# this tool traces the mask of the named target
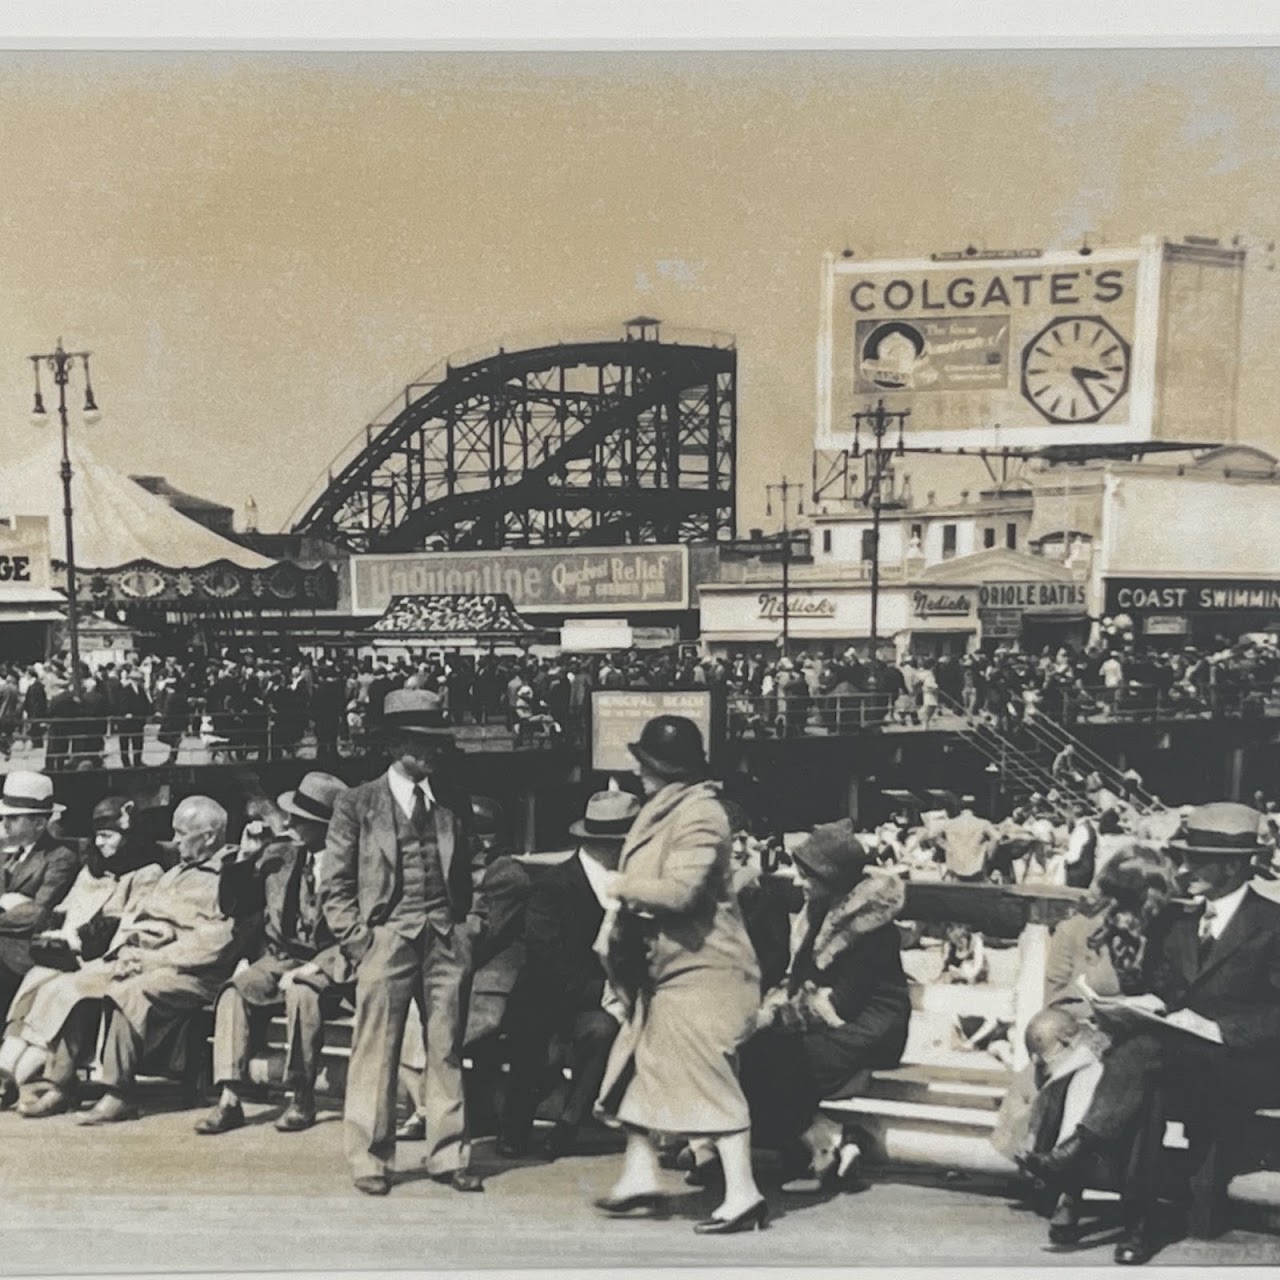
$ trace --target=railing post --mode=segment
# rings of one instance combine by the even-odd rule
[[[1050,930],[1048,925],[1040,920],[1033,907],[1019,936],[1017,949],[1018,965],[1014,994],[1014,1025],[1010,1036],[1015,1070],[1021,1070],[1029,1063],[1024,1034],[1028,1023],[1044,1005]]]

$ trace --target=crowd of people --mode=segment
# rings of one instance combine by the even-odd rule
[[[709,690],[726,700],[728,732],[734,737],[778,737],[850,732],[887,723],[928,727],[948,713],[984,717],[1006,732],[1037,715],[1065,723],[1112,718],[1262,715],[1272,712],[1280,649],[1259,637],[1211,650],[1144,651],[1127,642],[1087,649],[1047,648],[1037,655],[1003,647],[961,655],[903,656],[894,661],[813,647],[790,656],[757,651],[717,657],[699,656],[693,645],[664,650],[536,657],[515,651],[474,656],[437,652],[425,659],[235,652],[184,659],[149,657],[82,667],[77,691],[61,659],[0,670],[0,751],[9,752],[19,743],[45,748],[50,771],[100,766],[107,758],[107,738],[116,737],[121,765],[140,766],[149,725],[161,750],[176,760],[185,742],[225,759],[296,755],[305,739],[318,757],[333,756],[377,730],[386,694],[400,688],[425,688],[440,696],[451,724],[504,725],[522,743],[571,739],[585,726],[593,690]]]
[[[672,1164],[719,1199],[696,1230],[718,1235],[765,1227],[769,1212],[756,1173],[761,1149],[779,1153],[782,1191],[806,1195],[860,1176],[859,1136],[823,1114],[823,1101],[859,1093],[873,1071],[896,1066],[905,1051],[912,1006],[903,953],[922,938],[903,913],[912,880],[1077,887],[1080,908],[1055,930],[1045,1011],[1025,1031],[1033,1068],[1014,1077],[995,1137],[1052,1198],[1054,1239],[1072,1237],[1100,1160],[1125,1156],[1153,1090],[1183,1119],[1192,1148],[1239,1130],[1251,1108],[1280,1098],[1280,894],[1274,893],[1275,809],[1216,804],[1172,814],[1135,803],[1141,780],[1090,789],[1088,803],[1038,795],[998,826],[977,814],[972,797],[945,797],[938,811],[902,812],[873,832],[846,820],[817,826],[794,845],[760,832],[746,807],[711,779],[700,730],[680,716],[654,718],[632,745],[640,794],[615,787],[587,799],[570,857],[546,868],[511,855],[498,807],[460,791],[449,767],[456,739],[439,692],[406,686],[385,696],[378,733],[388,769],[357,788],[318,770],[275,800],[249,801],[238,841],[228,840],[234,816],[209,796],[187,796],[170,814],[115,795],[95,807],[88,848],[62,831],[51,778],[25,769],[7,773],[0,798],[7,847],[0,862],[0,1106],[31,1120],[72,1113],[80,1126],[104,1126],[138,1117],[139,1074],[174,1070],[193,1051],[191,1021],[212,1008],[216,1102],[194,1127],[206,1139],[243,1127],[250,1059],[272,1014],[285,1016],[283,1134],[311,1128],[326,1019],[354,1011],[344,1102],[345,1147],[355,1188],[374,1197],[391,1191],[397,1143],[423,1142],[428,1175],[459,1193],[484,1189],[470,1159],[477,1091],[464,1088],[463,1053],[495,1081],[494,1122],[500,1156],[554,1158],[578,1149],[582,1127],[598,1120],[626,1134],[619,1178],[596,1206],[609,1217],[662,1216],[669,1210],[657,1169]],[[1117,1260],[1140,1263],[1156,1250],[1153,1180],[1121,1181],[1127,1220]],[[935,938],[944,983],[984,980],[983,938],[952,927]],[[86,1069],[96,1057],[100,1096],[85,1108]],[[997,1042],[999,1028],[965,1030],[972,1049]]]

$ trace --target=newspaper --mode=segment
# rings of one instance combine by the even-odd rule
[[[1220,1030],[1214,1025],[1214,1034],[1169,1020],[1171,1016],[1159,997],[1150,994],[1134,996],[1104,996],[1094,991],[1081,976],[1077,982],[1101,1022],[1135,1031],[1156,1029],[1188,1035],[1200,1040],[1219,1044],[1223,1042]]]

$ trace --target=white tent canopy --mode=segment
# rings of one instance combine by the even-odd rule
[[[195,568],[223,560],[245,569],[266,569],[275,562],[226,539],[186,517],[99,458],[78,430],[70,441],[76,566],[86,569],[112,569],[139,560],[167,568]],[[27,450],[8,460],[0,471],[0,515],[48,516],[52,558],[66,561],[60,472],[61,444],[59,429],[53,424],[40,432]]]

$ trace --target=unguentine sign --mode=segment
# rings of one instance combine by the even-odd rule
[[[445,552],[352,556],[352,612],[359,614],[381,614],[394,596],[426,594],[507,594],[520,612],[564,614],[686,609],[688,605],[688,554],[683,545],[570,549],[554,548],[491,552]]]

